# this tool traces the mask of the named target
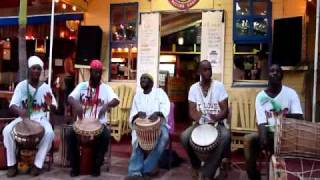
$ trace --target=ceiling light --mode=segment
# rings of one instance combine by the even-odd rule
[[[56,3],[59,3],[59,0],[55,0]]]
[[[77,7],[76,6],[72,6],[72,10],[75,11],[77,10]]]
[[[179,37],[178,40],[178,45],[183,45],[184,43],[184,38],[183,37]]]
[[[62,5],[63,10],[64,9],[68,8],[67,7],[67,6],[64,2]]]

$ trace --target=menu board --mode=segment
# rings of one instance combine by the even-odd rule
[[[143,73],[148,73],[153,76],[154,80],[154,86],[157,87],[158,85],[159,58],[160,44],[160,13],[141,13],[140,23],[138,27],[138,34],[139,32],[138,41],[138,50],[137,73],[137,85],[139,85],[140,78]]]
[[[206,60],[210,61],[212,67],[213,75],[215,76],[220,75],[220,79],[222,82],[223,78],[224,48],[224,43],[225,25],[223,19],[223,11],[208,11],[206,12],[202,12],[202,18],[201,51],[201,60]]]

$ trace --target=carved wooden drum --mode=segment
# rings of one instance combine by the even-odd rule
[[[16,124],[16,126],[14,127],[12,132],[14,136],[14,138],[19,148],[28,149],[35,149],[41,140],[44,134],[44,128],[38,122],[28,119],[24,119],[24,120]]]
[[[103,125],[96,119],[92,118],[84,118],[81,120],[76,120],[78,121],[74,122],[73,127],[74,130],[77,135],[80,145],[86,146],[87,145],[91,146],[94,141],[95,141],[95,137],[102,133],[103,129]]]
[[[150,151],[155,147],[159,137],[160,137],[161,131],[161,119],[159,118],[155,121],[151,121],[148,119],[147,118],[143,119],[137,118],[139,119],[135,120],[135,125],[137,136],[138,142],[141,148],[146,151]]]

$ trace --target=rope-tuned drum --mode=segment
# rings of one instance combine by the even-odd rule
[[[211,152],[215,149],[219,142],[220,137],[220,133],[218,129],[212,125],[208,124],[201,124],[194,128],[191,134],[191,137],[189,142],[191,147],[192,147],[199,159],[203,160],[201,161],[206,161],[210,153]]]
[[[15,125],[12,132],[15,140],[17,142],[17,146],[20,148],[27,149],[35,149],[41,140],[44,134],[44,128],[38,122],[28,119],[24,119]]]
[[[135,125],[137,136],[138,141],[139,145],[143,150],[147,151],[151,151],[155,147],[158,140],[160,136],[161,132],[161,118],[158,118],[158,119],[154,121],[150,121],[149,119],[145,119],[137,118],[139,119],[135,120]]]
[[[97,136],[102,133],[103,129],[103,125],[96,119],[92,118],[84,118],[81,120],[76,120],[78,121],[74,122],[73,127],[74,130],[77,135],[79,142],[82,145],[91,145],[94,141],[96,136]]]

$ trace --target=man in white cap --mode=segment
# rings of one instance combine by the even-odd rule
[[[54,133],[51,125],[48,119],[47,120],[46,112],[56,109],[57,105],[56,101],[48,84],[40,81],[40,75],[43,68],[43,62],[39,57],[35,56],[31,56],[28,60],[28,79],[24,80],[17,85],[15,90],[11,101],[9,106],[10,110],[19,116],[19,117],[6,126],[3,130],[4,144],[6,148],[7,162],[8,169],[7,174],[8,177],[14,177],[17,173],[16,148],[16,143],[12,132],[15,126],[18,122],[25,121],[29,121],[26,119],[30,118],[30,120],[37,121],[44,129],[44,134],[40,142],[37,147],[37,152],[35,156],[34,164],[31,169],[30,173],[33,177],[39,175],[42,168],[47,153],[50,149],[54,138]]]
[[[133,104],[131,110],[129,118],[130,125],[132,129],[132,152],[129,163],[128,170],[128,175],[125,180],[149,179],[155,174],[157,165],[162,153],[165,149],[169,139],[169,132],[168,117],[170,109],[170,101],[166,93],[160,88],[154,87],[153,77],[149,74],[146,73],[141,75],[140,80],[140,86],[142,90],[139,89],[136,93],[133,100]],[[144,119],[147,118],[152,121],[156,121],[159,117],[161,120],[160,136],[158,139],[154,148],[148,153],[142,149],[137,140],[136,128],[135,121],[138,119]]]

